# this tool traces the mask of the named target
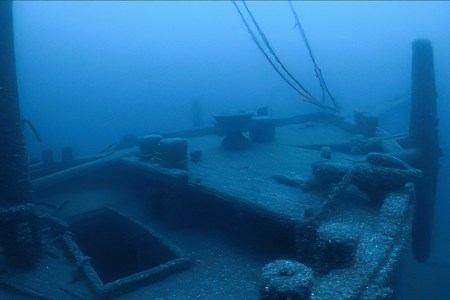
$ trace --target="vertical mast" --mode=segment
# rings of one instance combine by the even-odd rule
[[[422,177],[415,183],[415,191],[416,197],[414,211],[413,236],[413,253],[416,260],[423,262],[427,260],[430,254],[434,210],[437,186],[437,178],[439,166],[438,160],[441,155],[441,150],[439,146],[438,133],[437,102],[437,95],[435,85],[435,80],[433,56],[433,50],[429,40],[419,39],[413,42],[412,47],[412,80],[411,103],[409,134],[411,146],[419,150],[420,154],[418,158],[413,163],[414,167],[422,170]]]
[[[21,120],[19,108],[19,104],[15,62],[14,39],[12,9],[12,1],[0,1],[0,167],[0,207],[9,207],[24,203],[29,201],[31,196],[27,161],[24,142],[21,127]]]

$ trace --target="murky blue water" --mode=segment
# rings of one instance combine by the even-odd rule
[[[24,128],[29,156],[39,156],[42,150],[73,146],[75,155],[80,156],[98,152],[130,133],[138,135],[193,128],[192,103],[201,104],[204,125],[213,125],[212,115],[231,110],[253,110],[266,106],[272,116],[283,117],[321,110],[317,107],[307,103],[277,75],[253,41],[232,3],[227,1],[110,2],[106,1],[40,2],[16,1],[14,5],[16,56],[22,115],[33,123],[41,135],[42,143],[37,142],[30,129]],[[418,38],[428,38],[433,45],[440,124],[439,130],[443,152],[441,164],[432,253],[429,265],[405,265],[408,275],[402,290],[403,299],[450,299],[450,254],[448,185],[450,140],[447,131],[450,121],[450,67],[450,41],[448,37],[450,6],[445,1],[379,2],[337,2],[293,2],[315,57],[333,97],[340,103],[342,114],[351,116],[355,110],[371,112],[381,117],[381,126],[394,134],[407,131],[411,65],[411,43]],[[322,93],[308,51],[301,37],[287,2],[260,1],[247,4],[279,57],[294,76],[318,99]]]

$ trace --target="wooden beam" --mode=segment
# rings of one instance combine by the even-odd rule
[[[0,167],[0,207],[11,207],[29,201],[31,197],[30,181],[29,181],[27,160],[21,127],[21,119],[20,114],[15,62],[14,38],[12,4],[12,1],[0,1]]]
[[[416,260],[423,262],[427,260],[430,254],[433,219],[437,185],[437,178],[439,166],[438,160],[441,155],[441,150],[439,146],[438,133],[437,102],[437,95],[435,85],[435,80],[433,56],[433,50],[429,40],[420,39],[414,41],[412,45],[412,82],[409,136],[412,147],[418,149],[420,154],[417,159],[412,162],[412,166],[422,171],[422,177],[415,184],[415,193],[416,197],[414,210],[413,233],[413,253]]]

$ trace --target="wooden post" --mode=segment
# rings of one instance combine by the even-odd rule
[[[0,207],[11,207],[23,203],[28,202],[31,196],[27,161],[21,126],[21,120],[19,108],[18,91],[16,75],[13,31],[12,8],[12,1],[0,1],[0,167]]]
[[[441,155],[441,150],[439,146],[438,133],[437,102],[437,95],[435,85],[433,54],[432,46],[429,40],[420,39],[414,41],[412,45],[412,81],[411,104],[409,131],[409,136],[412,147],[418,149],[420,154],[416,160],[412,163],[414,167],[422,171],[422,177],[415,184],[415,193],[416,197],[414,210],[413,233],[412,243],[414,256],[417,261],[423,262],[427,260],[430,254],[433,219],[437,185],[437,178],[439,166],[438,160]]]
[[[6,260],[10,265],[23,268],[30,268],[35,266],[39,254],[40,246],[38,231],[37,218],[35,214],[33,205],[24,203],[31,201],[31,186],[24,142],[22,134],[15,63],[14,35],[13,24],[12,1],[0,1],[0,243],[3,249],[3,254]]]

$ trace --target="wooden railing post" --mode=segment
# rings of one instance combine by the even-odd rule
[[[9,207],[28,202],[31,195],[27,160],[23,136],[21,128],[21,120],[19,108],[19,104],[15,62],[12,10],[12,1],[0,1],[0,167],[0,207]]]
[[[421,177],[415,184],[415,193],[416,197],[414,211],[413,234],[412,242],[413,248],[413,253],[416,260],[423,262],[427,260],[430,254],[433,219],[437,185],[437,178],[439,166],[438,160],[441,155],[441,150],[439,146],[438,131],[437,102],[437,95],[435,85],[435,80],[433,56],[433,50],[429,40],[419,39],[413,42],[412,47],[412,76],[411,105],[409,131],[409,136],[412,147],[418,149],[420,154],[417,159],[413,162],[413,166],[419,169],[423,172]]]
[[[40,242],[38,233],[37,218],[32,204],[25,204],[31,201],[31,186],[24,141],[22,132],[15,61],[14,36],[13,24],[12,1],[0,1],[0,245],[3,249],[3,254],[10,265],[25,268],[35,267],[40,250]]]

